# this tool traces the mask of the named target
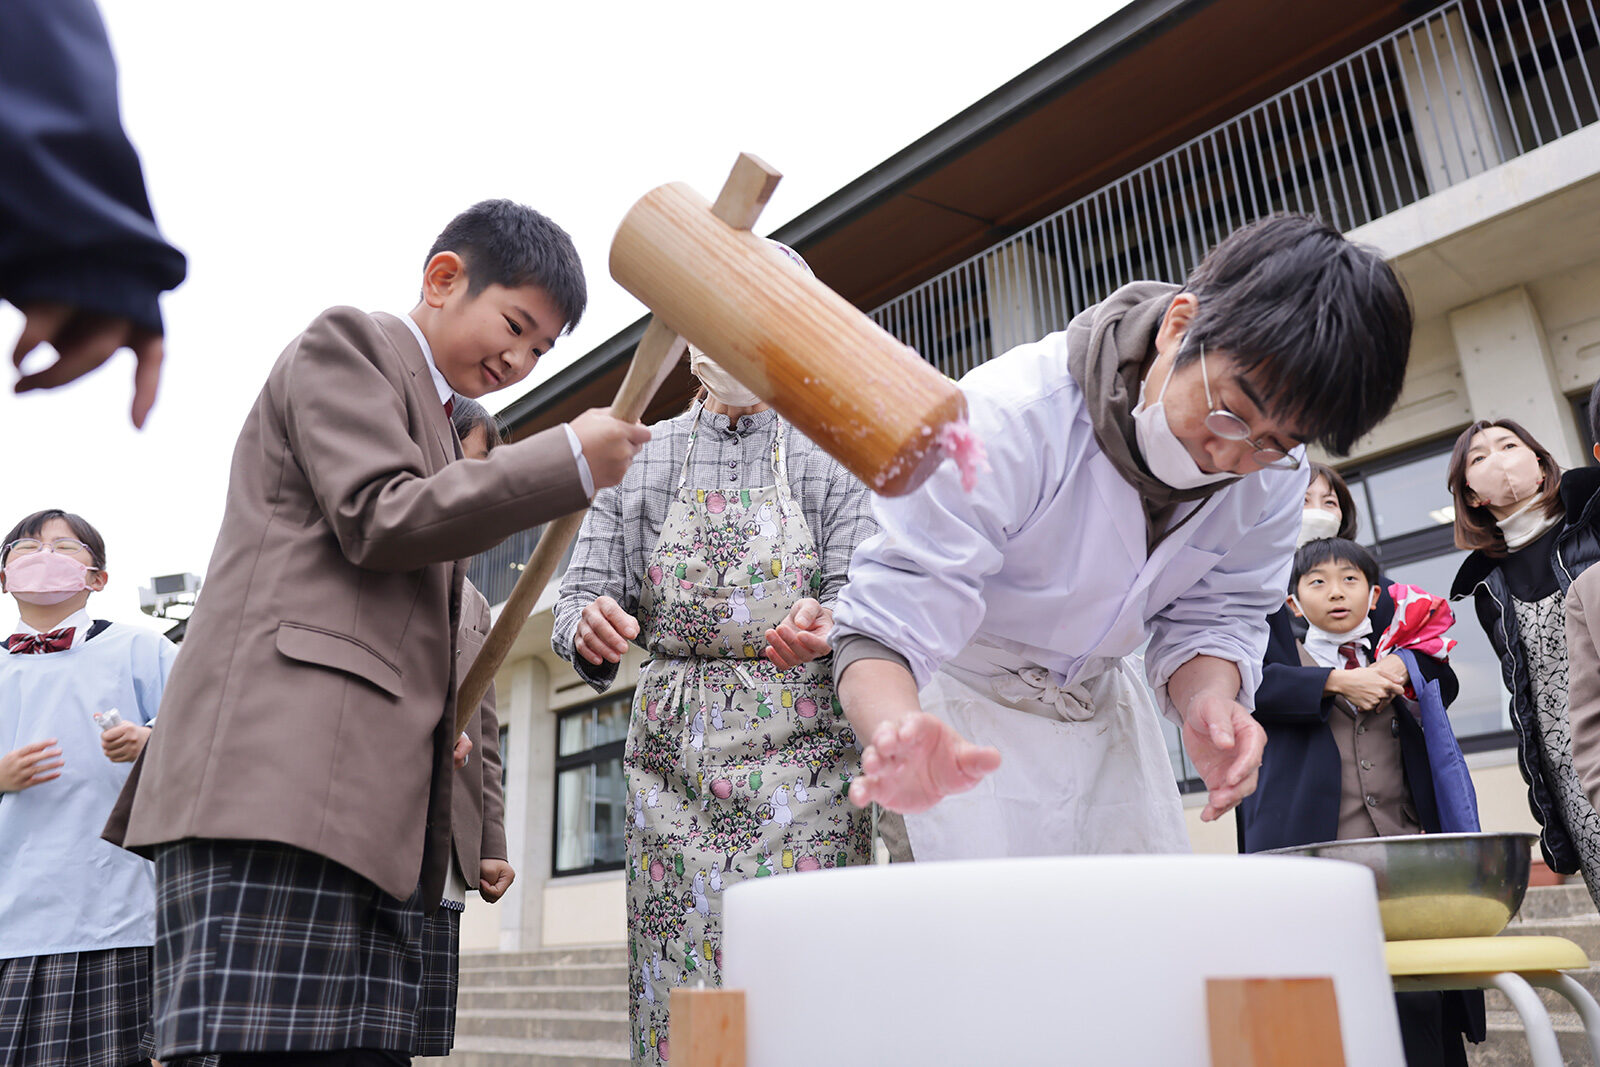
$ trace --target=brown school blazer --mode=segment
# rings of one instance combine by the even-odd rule
[[[477,889],[481,859],[508,859],[504,827],[504,811],[495,687],[491,685],[465,731],[474,745],[466,765],[455,772],[451,811],[453,853],[468,889]],[[461,678],[486,639],[492,620],[488,600],[468,581],[464,583],[462,620],[457,655],[457,676]]]
[[[245,423],[234,452],[224,519],[182,650],[167,682],[157,728],[123,794],[106,830],[112,841],[125,817],[123,843],[150,856],[153,846],[186,838],[267,840],[297,847],[341,863],[396,897],[407,898],[421,882],[425,901],[438,903],[449,859],[455,690],[466,656],[456,656],[465,560],[511,535],[586,505],[576,464],[561,427],[500,447],[482,462],[454,462],[459,450],[419,346],[404,323],[392,316],[337,307],[322,314],[281,354]]]
[[[1574,769],[1591,804],[1600,804],[1600,567],[1589,567],[1571,583],[1564,604],[1567,654],[1569,659],[1568,708]]]

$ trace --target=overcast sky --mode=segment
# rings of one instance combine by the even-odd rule
[[[0,421],[8,449],[0,533],[29,511],[54,506],[81,513],[106,535],[112,582],[89,606],[95,616],[138,622],[138,587],[157,574],[205,570],[221,518],[232,444],[273,360],[318,311],[339,303],[400,313],[413,306],[425,250],[452,214],[482,198],[509,197],[543,210],[573,234],[588,273],[591,303],[583,321],[523,384],[484,400],[499,409],[642,314],[644,308],[610,279],[605,264],[614,226],[634,200],[656,184],[683,179],[712,199],[739,150],[753,151],[786,175],[755,230],[773,230],[1122,7],[1117,0],[997,0],[939,5],[869,0],[775,3],[496,2],[492,0],[282,0],[268,5],[208,0],[100,0],[120,69],[124,123],[141,156],[158,223],[189,258],[188,280],[164,301],[168,355],[159,401],[142,434],[130,426],[131,355],[69,388],[22,397],[0,390]],[[15,309],[0,305],[0,339],[8,353],[21,324]]]

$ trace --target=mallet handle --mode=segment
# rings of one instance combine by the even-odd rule
[[[548,523],[478,655],[459,686],[456,713],[456,734],[464,731],[569,546],[580,529],[585,511],[578,511]],[[685,342],[659,318],[651,318],[611,408],[612,415],[627,422],[641,419],[652,398],[685,351]],[[741,153],[711,210],[721,221],[736,229],[751,229],[782,175],[756,156]]]

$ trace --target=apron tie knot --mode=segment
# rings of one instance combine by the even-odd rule
[[[1013,702],[1034,701],[1053,707],[1061,718],[1068,721],[1086,721],[1093,717],[1092,697],[1084,686],[1076,684],[1061,685],[1056,682],[1054,673],[1043,667],[1031,666],[1014,673],[1007,672],[997,680],[996,689],[1001,696]]]

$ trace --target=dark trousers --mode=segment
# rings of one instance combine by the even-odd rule
[[[1407,1067],[1468,1067],[1463,1035],[1455,1025],[1446,1027],[1445,994],[1441,992],[1397,993],[1395,998]]]
[[[408,1054],[386,1050],[364,1049],[305,1052],[222,1053],[219,1067],[410,1067],[413,1058]]]

